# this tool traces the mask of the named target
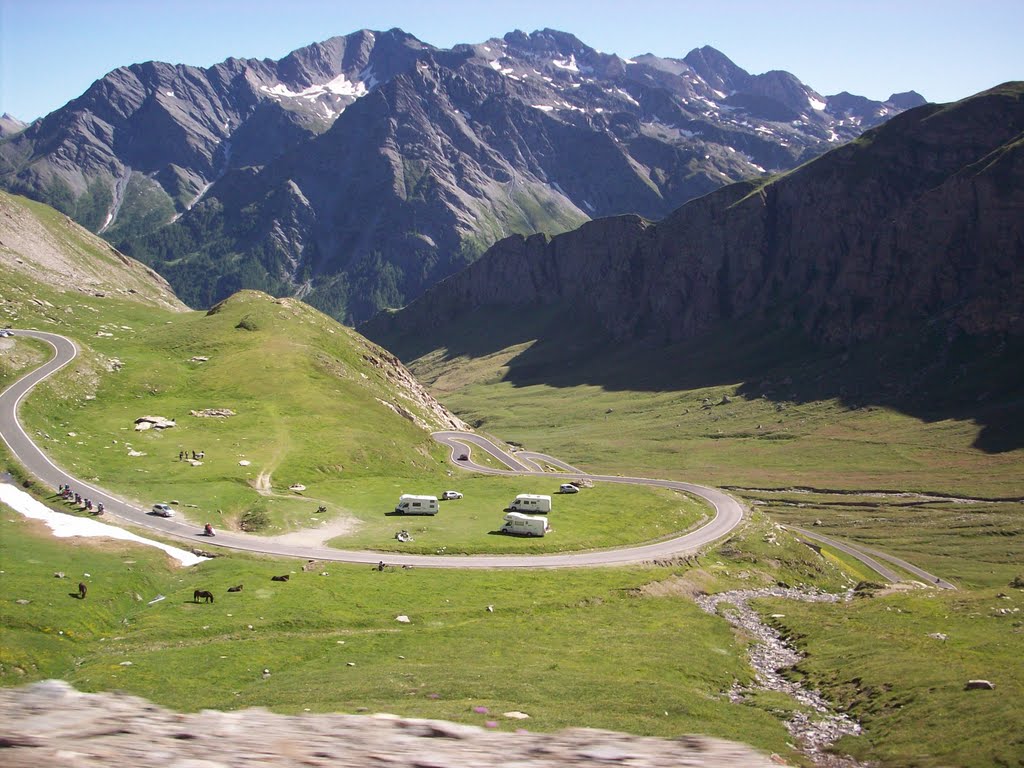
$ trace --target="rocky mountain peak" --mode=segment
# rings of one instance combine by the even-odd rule
[[[27,124],[6,112],[0,116],[0,137],[10,136],[20,132],[26,128]]]
[[[750,74],[732,62],[727,56],[711,46],[704,46],[692,50],[684,58],[684,62],[713,88],[728,93],[743,89],[749,84]]]
[[[920,106],[927,102],[923,96],[915,91],[911,90],[906,92],[898,93],[893,93],[885,102],[891,105],[898,109],[905,110]]]

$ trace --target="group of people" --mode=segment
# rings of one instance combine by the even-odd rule
[[[191,451],[183,450],[179,452],[179,461],[188,460],[200,460],[205,458],[205,451],[201,451],[197,452],[193,450]],[[188,455],[191,454],[191,457]]]
[[[88,498],[84,498],[78,493],[73,491],[69,485],[65,484],[59,484],[58,493],[64,500],[73,501],[75,505],[82,506],[88,511],[94,512],[94,504],[92,500]],[[104,514],[104,506],[102,502],[95,503],[95,514],[100,515]]]

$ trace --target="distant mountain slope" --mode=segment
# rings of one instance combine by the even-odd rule
[[[926,320],[941,320],[971,333],[1024,331],[1024,135],[1024,86],[1014,82],[951,105],[922,106],[773,181],[736,183],[691,202],[656,225],[633,215],[599,220],[552,239],[540,235],[507,237],[469,268],[438,285],[400,312],[383,314],[364,326],[380,338],[438,327],[475,307],[554,305],[589,313],[612,339],[672,342],[709,329],[723,319],[776,316],[829,344],[881,336]]]
[[[497,244],[475,264],[438,285],[400,312],[381,313],[360,330],[410,361],[432,350],[444,350],[448,360],[466,353],[474,358],[529,339],[565,339],[569,328],[581,329],[571,345],[528,374],[533,381],[570,375],[574,365],[589,359],[588,374],[601,378],[599,360],[613,348],[662,348],[741,323],[760,329],[764,337],[779,329],[834,350],[903,338],[933,355],[920,364],[951,384],[965,374],[955,366],[965,339],[990,339],[986,353],[1004,358],[1024,337],[1024,84],[1012,82],[951,105],[927,105],[903,114],[856,140],[772,181],[736,183],[689,203],[656,225],[631,215],[595,221],[555,238],[514,236]],[[1010,380],[974,381],[971,397],[988,397],[1001,386],[1024,387],[1019,371]],[[474,329],[472,346],[465,345],[469,326]],[[909,381],[886,383],[904,390]],[[650,371],[636,371],[636,378],[649,377]]]
[[[16,134],[25,129],[28,125],[17,118],[7,113],[2,114],[4,115],[0,115],[0,139]]]
[[[598,52],[567,33],[545,30],[440,51],[396,29],[383,33],[363,31],[295,51],[280,61],[231,59],[208,69],[152,63],[118,69],[97,82],[82,96],[0,145],[0,184],[51,203],[162,271],[191,304],[205,307],[243,286],[296,294],[344,319],[363,319],[381,306],[401,304],[476,258],[488,246],[508,233],[563,232],[593,217],[633,212],[653,219],[729,181],[790,167],[922,100],[917,94],[895,96],[884,104],[852,96],[823,97],[784,71],[751,76],[712,48],[697,49],[681,60],[647,55],[629,59]]]
[[[0,298],[11,301],[12,281],[9,276],[14,273],[42,282],[58,292],[73,292],[96,296],[110,295],[167,309],[182,311],[188,309],[174,294],[167,282],[150,268],[114,249],[110,244],[71,221],[67,216],[39,203],[0,192],[0,276],[9,275],[0,287]]]

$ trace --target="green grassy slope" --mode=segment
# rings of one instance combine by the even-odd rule
[[[523,725],[537,732],[582,725],[662,736],[699,732],[737,739],[788,755],[787,738],[768,701],[736,707],[725,694],[734,683],[751,680],[741,653],[744,643],[725,623],[701,612],[687,597],[699,588],[764,582],[777,573],[794,580],[801,571],[824,587],[837,588],[843,577],[802,545],[766,546],[762,522],[733,542],[733,551],[778,558],[773,575],[748,562],[709,558],[703,572],[686,567],[502,572],[463,572],[428,569],[386,569],[323,563],[307,573],[297,563],[230,555],[186,569],[175,567],[158,551],[121,542],[54,540],[38,526],[4,510],[0,524],[0,684],[12,685],[46,677],[61,677],[86,690],[125,690],[182,710],[268,706],[280,712],[381,711],[479,724],[493,717],[508,731]],[[213,605],[192,603],[194,589],[210,589],[216,597]],[[68,596],[81,578],[90,585],[86,601]],[[514,709],[531,715],[525,724],[499,716]],[[269,577],[291,570],[289,583],[273,583]],[[228,595],[226,587],[242,583],[243,592]],[[491,709],[487,719],[472,710],[479,705]]]

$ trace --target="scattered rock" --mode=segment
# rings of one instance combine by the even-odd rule
[[[19,599],[15,600],[16,604],[23,605],[27,605],[31,603],[31,600],[20,598],[22,599]]]
[[[511,711],[503,713],[503,716],[510,719],[528,719],[531,717],[529,715],[520,711]]]
[[[239,465],[245,467],[243,466],[248,466],[252,463],[248,460],[244,460],[244,459],[238,462]]]
[[[54,573],[54,577],[60,579],[66,578],[66,576],[64,572],[59,571]]]
[[[208,409],[198,410],[191,410],[190,414],[195,417],[206,418],[226,418],[237,414],[229,408],[208,408]]]
[[[176,427],[176,423],[174,419],[169,419],[159,416],[145,416],[135,419],[135,431],[141,431],[152,428],[159,429],[164,429]]]
[[[406,624],[410,623],[410,620],[408,616],[404,615],[398,615],[395,620],[400,623],[406,623]]]
[[[127,455],[130,457],[140,457],[148,455],[146,452],[142,452],[134,450],[135,449],[130,449]]]
[[[206,356],[193,356],[190,360],[190,362],[199,362],[197,363],[207,362],[210,358]]]
[[[928,633],[928,637],[942,641],[947,640],[948,636],[944,633],[938,632],[933,633]]]
[[[289,490],[296,492],[301,492],[306,490],[306,486],[297,483],[289,486]]]

